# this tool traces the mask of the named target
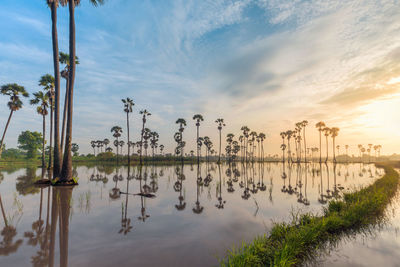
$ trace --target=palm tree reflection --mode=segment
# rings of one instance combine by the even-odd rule
[[[16,228],[13,226],[9,224],[4,208],[1,196],[1,193],[0,196],[0,205],[2,213],[4,224],[5,225],[3,229],[2,229],[0,233],[2,237],[2,241],[0,241],[0,256],[7,256],[13,253],[15,253],[23,242],[23,240],[19,239],[14,242],[13,240],[17,234]]]

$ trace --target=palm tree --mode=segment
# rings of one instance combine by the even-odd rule
[[[54,101],[54,93],[55,95],[54,89],[55,85],[54,84],[55,81],[53,76],[49,74],[46,74],[41,77],[39,81],[39,85],[44,87],[42,88],[47,91],[47,95],[49,99],[50,109],[50,133],[49,158],[48,169],[52,169],[52,157],[53,137],[53,129]]]
[[[281,144],[281,146],[280,146],[282,150],[282,161],[284,164],[285,160],[285,154],[286,144]]]
[[[179,126],[180,140],[179,144],[178,142],[178,147],[180,147],[181,161],[183,164],[183,155],[184,151],[183,150],[185,142],[183,140],[183,135],[184,127],[187,125],[185,119],[181,118],[178,118],[176,122]]]
[[[47,0],[47,5],[51,8],[52,30],[52,38],[53,58],[54,78],[55,76],[54,85],[55,92],[54,121],[54,161],[53,176],[54,178],[59,176],[61,169],[61,155],[59,129],[59,118],[60,96],[60,82],[59,59],[58,37],[57,26],[57,10],[60,0]],[[64,5],[66,1],[61,1],[61,4]]]
[[[301,123],[303,129],[303,133],[304,147],[304,161],[307,162],[307,157],[306,150],[307,152],[306,140],[306,136],[305,129],[308,124],[308,121],[307,120],[303,120]]]
[[[125,144],[126,143],[122,140],[120,141],[119,142],[119,146],[121,147],[120,150],[121,156],[123,156],[122,151],[122,149]]]
[[[348,160],[349,155],[348,157],[348,151],[349,145],[345,145],[346,153],[347,162]]]
[[[79,5],[80,0],[68,0],[69,12],[69,50],[70,62],[69,73],[68,104],[67,113],[68,111],[66,134],[65,141],[66,139],[65,145],[62,170],[61,173],[60,182],[66,182],[72,179],[72,157],[71,153],[72,135],[72,127],[73,105],[73,93],[75,78],[75,73],[76,65],[75,61],[76,57],[76,50],[75,46],[76,42],[75,37],[75,5]],[[103,4],[104,0],[89,0],[95,7],[99,4]]]
[[[26,91],[24,87],[14,83],[10,84],[6,84],[1,86],[0,90],[0,94],[5,95],[10,97],[10,101],[7,104],[10,110],[10,112],[0,143],[0,159],[2,152],[5,135],[9,125],[12,116],[14,112],[22,108],[23,103],[20,98],[20,96],[27,97],[29,97],[29,95]]]
[[[324,130],[324,134],[326,138],[326,157],[325,164],[328,160],[328,138],[331,132],[331,129],[328,127],[324,127],[323,132]]]
[[[105,138],[103,141],[103,143],[105,146],[105,150],[107,150],[107,146],[108,146],[110,142],[109,139]]]
[[[320,147],[319,146],[320,157],[320,161],[318,162],[322,163],[322,145],[321,138],[322,132],[323,130],[326,126],[324,122],[321,121],[319,122],[314,126],[318,129],[319,133],[319,141]]]
[[[242,126],[241,129],[243,133],[244,138],[243,142],[244,140],[244,147],[245,151],[244,152],[245,156],[245,160],[247,163],[247,158],[248,152],[247,148],[248,144],[248,140],[250,129],[246,126]]]
[[[122,132],[123,132],[121,127],[119,126],[113,126],[111,129],[112,134],[113,132],[113,137],[115,137],[117,142],[116,144],[114,140],[114,144],[116,147],[117,162],[118,164],[118,151],[119,141],[119,137],[120,137]]]
[[[335,127],[334,127],[330,129],[331,136],[333,140],[333,159],[336,164],[335,148],[335,137],[338,136],[339,128]]]
[[[91,147],[92,147],[94,152],[94,156],[96,156],[96,152],[95,149],[96,145],[96,141],[91,141],[90,144],[91,142]]]
[[[294,131],[290,130],[286,131],[285,135],[286,135],[288,146],[287,144],[288,152],[288,162],[289,164],[291,160],[291,156],[290,141],[291,137],[294,135]]]
[[[132,113],[132,108],[134,105],[134,103],[132,99],[128,98],[124,99],[122,99],[122,101],[124,105],[124,111],[126,114],[127,118],[127,129],[128,147],[128,165],[130,165],[130,138],[129,121],[129,113]]]
[[[336,147],[338,155],[339,157],[340,155],[340,145],[337,145]]]
[[[258,137],[259,137],[261,144],[261,161],[264,162],[264,150],[263,143],[266,137],[266,135],[265,134],[261,132],[262,133],[259,133]]]
[[[251,147],[250,145],[251,153],[252,160],[254,163],[254,149],[255,139],[257,135],[257,132],[253,131],[250,132],[251,140]]]
[[[196,144],[197,144],[199,137],[199,132],[200,122],[203,121],[204,121],[203,116],[199,114],[197,114],[193,116],[193,120],[197,121],[196,122],[197,132]],[[200,153],[198,145],[197,147],[197,164],[199,164],[200,158]]]
[[[217,123],[218,127],[217,127],[219,131],[219,153],[218,164],[222,163],[221,162],[221,148],[222,144],[221,135],[222,128],[225,126],[224,119],[220,118],[218,118],[215,122]]]
[[[371,161],[371,153],[370,153],[372,149],[373,144],[368,144],[368,148],[369,147],[367,151],[369,155],[369,164]]]
[[[63,149],[65,134],[66,119],[68,103],[68,98],[69,78],[69,71],[70,63],[69,58],[70,58],[68,53],[60,52],[59,55],[59,61],[61,64],[65,64],[65,65],[64,69],[60,72],[62,78],[63,77],[66,81],[66,86],[64,103],[63,118],[62,122],[61,139],[61,154]],[[75,64],[79,64],[79,60],[77,56],[75,58]]]
[[[164,145],[160,145],[159,148],[160,146],[160,151],[161,155],[163,155]]]
[[[146,117],[152,115],[145,109],[139,112],[142,116],[142,129],[141,133],[140,150],[140,164],[142,164],[142,158],[143,144],[143,140],[145,132],[144,128],[145,130]]]
[[[37,108],[37,113],[41,115],[43,119],[43,132],[42,151],[42,168],[46,168],[45,159],[45,127],[46,123],[45,122],[45,118],[48,114],[49,101],[48,97],[49,96],[41,91],[34,93],[34,98],[30,100],[30,105],[35,105],[39,104]]]
[[[360,162],[362,157],[361,151],[363,147],[361,144],[358,144],[359,154],[360,158]]]

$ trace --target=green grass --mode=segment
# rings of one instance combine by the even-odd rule
[[[329,243],[333,243],[345,234],[360,231],[380,222],[384,217],[386,207],[396,193],[399,182],[399,174],[393,169],[394,163],[377,164],[377,166],[385,169],[385,175],[381,178],[377,180],[371,185],[356,192],[348,193],[344,194],[343,199],[331,201],[324,210],[322,216],[313,215],[309,213],[293,216],[293,220],[289,223],[278,223],[274,225],[268,236],[257,237],[251,244],[244,244],[239,248],[235,248],[229,251],[227,256],[220,263],[221,266],[296,266],[308,259],[312,259],[317,253],[319,248],[323,248]]]

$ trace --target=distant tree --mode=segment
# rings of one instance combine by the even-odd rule
[[[133,100],[128,97],[129,98],[123,99],[122,100],[122,101],[124,105],[124,112],[126,113],[127,127],[127,135],[128,153],[128,164],[130,164],[130,149],[131,145],[130,140],[130,135],[129,118],[129,113],[132,113],[132,108],[134,105],[134,104]]]
[[[219,156],[218,163],[221,163],[221,151],[222,141],[221,132],[223,127],[225,126],[224,119],[220,118],[217,118],[215,122],[217,123],[217,127],[219,132]]]
[[[321,138],[322,132],[325,127],[326,126],[324,122],[321,121],[319,122],[314,126],[318,129],[319,133],[319,142],[320,148],[319,146],[320,157],[320,161],[319,161],[321,164],[322,160],[322,143]]]
[[[335,139],[338,135],[339,131],[339,128],[335,127],[334,127],[330,129],[331,136],[333,141],[333,160],[336,164],[335,146]]]
[[[201,114],[197,114],[193,116],[193,120],[197,121],[196,122],[197,133],[196,144],[197,144],[199,137],[199,132],[200,122],[204,121],[204,119],[202,115]],[[197,147],[197,163],[199,164],[200,157],[200,153],[198,145]]]
[[[328,127],[324,127],[323,129],[325,137],[326,137],[326,155],[325,164],[328,160],[328,138],[331,132],[331,129]]]
[[[75,143],[72,143],[71,151],[72,151],[74,156],[78,156],[79,155],[78,150],[79,152],[79,145]]]
[[[143,110],[142,110],[138,113],[142,115],[142,122],[141,139],[139,144],[140,146],[140,151],[139,155],[140,159],[140,164],[142,164],[142,160],[143,146],[143,141],[145,133],[145,124],[147,120],[147,117],[151,115],[152,114],[145,109]]]
[[[18,137],[18,144],[20,145],[17,147],[27,152],[26,153],[27,158],[31,159],[36,157],[40,148],[41,147],[43,138],[41,133],[37,132],[23,131]]]
[[[26,91],[24,87],[19,85],[15,83],[12,84],[6,84],[1,86],[0,90],[0,94],[5,95],[10,97],[10,101],[7,104],[10,110],[10,112],[0,143],[0,159],[1,157],[3,147],[4,139],[4,138],[10,122],[13,113],[18,110],[22,108],[23,103],[19,96],[28,97],[29,97],[29,95]]]

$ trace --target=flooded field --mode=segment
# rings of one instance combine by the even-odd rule
[[[79,178],[79,185],[73,188],[35,187],[34,182],[47,174],[36,168],[0,169],[0,189],[2,209],[0,252],[0,266],[134,266],[213,266],[234,245],[238,245],[268,231],[274,221],[289,220],[291,212],[302,211],[320,212],[329,199],[340,197],[341,192],[370,184],[384,172],[371,164],[285,164],[278,163],[230,164],[209,164],[203,163],[199,166],[190,165],[129,167],[101,166],[74,166],[74,175]]]

